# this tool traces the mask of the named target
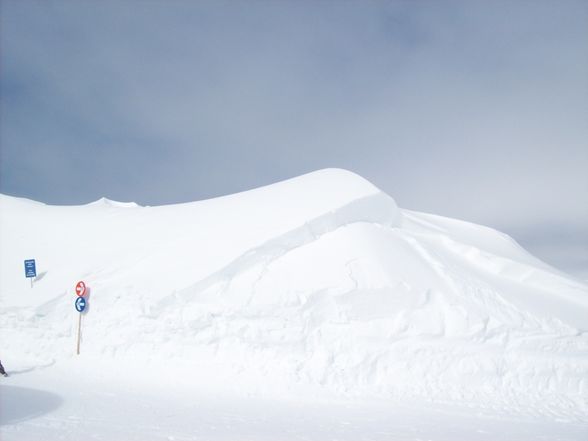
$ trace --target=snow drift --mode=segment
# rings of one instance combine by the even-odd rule
[[[89,310],[84,316],[82,357],[106,360],[134,359],[144,363],[165,363],[168,369],[188,369],[191,380],[215,384],[237,383],[255,392],[318,389],[339,394],[390,397],[422,397],[429,400],[470,402],[503,408],[522,406],[584,419],[588,409],[588,287],[533,257],[507,236],[489,228],[447,218],[399,209],[393,199],[359,176],[345,170],[327,169],[247,192],[199,202],[147,208],[103,199],[84,206],[52,206],[7,196],[0,198],[0,331],[3,357],[35,359],[41,364],[73,357],[76,319],[73,288],[80,278],[90,287]],[[24,278],[23,259],[36,258],[38,275],[32,290]]]

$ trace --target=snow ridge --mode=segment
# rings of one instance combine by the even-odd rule
[[[308,221],[300,227],[283,234],[247,251],[219,270],[210,275],[196,284],[181,291],[180,296],[187,300],[217,283],[228,283],[240,273],[247,271],[253,267],[261,265],[265,268],[272,262],[286,254],[340,228],[357,223],[366,222],[378,225],[393,226],[398,223],[399,215],[391,201],[390,197],[381,192],[373,195],[360,198],[351,202],[337,210]]]

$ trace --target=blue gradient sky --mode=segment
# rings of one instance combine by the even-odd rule
[[[22,1],[2,0],[0,19],[0,192],[56,204],[80,204],[103,197],[152,205],[196,200],[241,191],[326,167],[342,167],[359,173],[393,196],[402,207],[459,218],[500,228],[547,262],[588,278],[588,2],[582,1],[336,1]]]

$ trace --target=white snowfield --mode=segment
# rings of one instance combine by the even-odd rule
[[[3,195],[0,199],[0,359],[26,368],[56,372],[82,365],[87,378],[101,376],[113,365],[120,366],[120,378],[133,378],[124,366],[156,367],[181,383],[204,386],[208,391],[237,389],[243,394],[260,397],[303,397],[418,402],[492,410],[496,414],[544,419],[575,427],[570,439],[582,439],[588,432],[588,286],[531,256],[509,237],[488,227],[398,208],[393,199],[362,178],[345,170],[326,169],[262,188],[220,198],[184,204],[148,207],[102,199],[84,206],[54,206]],[[81,356],[75,356],[76,321],[74,285],[83,279],[89,287],[88,310],[83,317]],[[33,289],[24,277],[24,259],[36,258],[37,274]],[[4,434],[20,440],[18,426],[13,420]],[[392,436],[373,436],[377,439],[397,439]],[[25,375],[17,377],[26,386]],[[463,439],[478,439],[470,434]]]

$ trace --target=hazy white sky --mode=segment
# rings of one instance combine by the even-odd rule
[[[324,167],[343,167],[359,173],[390,194],[402,207],[460,218],[496,227],[508,233],[545,260],[577,274],[588,274],[588,1],[276,1],[1,1],[0,21],[0,192],[58,204],[86,203],[102,196],[152,205],[202,199],[260,186]]]

